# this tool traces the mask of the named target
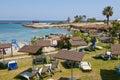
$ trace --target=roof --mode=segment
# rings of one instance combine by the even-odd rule
[[[54,57],[60,59],[74,61],[82,61],[84,54],[85,53],[73,51],[64,50],[60,50]]]
[[[7,48],[11,48],[12,46],[12,44],[10,43],[4,43],[0,44],[0,49]]]
[[[99,37],[99,38],[101,41],[106,40],[113,39],[110,37]]]
[[[115,55],[120,55],[120,44],[111,44],[112,54]]]
[[[27,45],[23,46],[22,48],[20,48],[18,52],[22,52],[31,53],[37,53],[37,52],[41,47],[40,46],[32,45]]]
[[[74,41],[79,41],[83,39],[80,37],[72,37],[71,39]]]
[[[50,40],[36,40],[35,43],[36,41],[36,45],[38,45],[42,47],[47,47],[51,45],[51,44]]]
[[[97,36],[99,35],[95,34],[90,33],[89,36],[92,37],[99,37]]]
[[[74,41],[70,40],[70,44],[73,46],[87,46],[87,43],[84,41]]]

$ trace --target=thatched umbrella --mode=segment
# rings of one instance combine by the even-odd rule
[[[0,48],[2,55],[3,59],[3,63],[1,64],[3,64],[3,68],[6,68],[7,67],[7,63],[5,62],[4,61],[4,56],[6,53],[5,48],[11,48],[11,56],[13,56],[12,44],[10,43],[2,43],[1,45],[0,43]]]
[[[73,62],[77,61],[78,62],[82,61],[84,54],[85,53],[73,51],[65,50],[60,50],[54,57],[59,59],[68,60]],[[73,76],[73,69],[72,67],[71,69],[71,79],[69,80],[74,80],[75,78]],[[73,63],[72,66],[73,67]]]
[[[75,41],[71,40],[69,41],[71,45],[76,47],[76,51],[77,51],[77,47],[80,46],[87,46],[87,43],[86,42],[82,40],[83,41]]]
[[[11,48],[11,56],[13,56],[12,44],[10,43],[3,43],[1,44],[0,45],[0,49],[2,49],[3,60],[4,62],[4,55],[6,54],[5,49],[6,48]]]
[[[35,41],[35,45],[37,45],[43,47],[47,47],[51,45],[51,44],[50,40],[37,40]]]
[[[120,49],[120,44],[112,44],[111,47],[112,51],[112,55],[117,55],[118,57],[118,63],[119,61]]]
[[[31,56],[32,54],[32,58],[34,54],[35,56],[36,54],[39,50],[41,47],[42,46],[30,45],[26,45],[24,46],[18,50],[18,52],[22,52],[29,53]],[[34,69],[34,65],[32,63],[33,67]]]

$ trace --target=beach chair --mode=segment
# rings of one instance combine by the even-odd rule
[[[18,44],[16,39],[12,39],[11,42],[13,47],[14,46],[16,50],[18,48],[19,50],[20,46]]]
[[[30,42],[26,40],[24,41],[24,45],[30,45]]]
[[[19,76],[20,76],[28,80],[33,80],[34,77],[38,75],[38,69],[34,70],[33,71],[30,67],[29,69],[19,74]]]
[[[33,59],[33,63],[36,64],[40,64],[47,63],[46,58],[47,57],[43,56],[39,55],[38,57],[37,55],[35,59]]]
[[[65,63],[68,69],[69,68],[79,68],[80,63],[78,62],[72,62],[68,60],[66,60]]]
[[[83,61],[84,62],[80,62],[80,68],[84,71],[91,71],[92,70],[91,65],[89,62]]]
[[[4,69],[8,68],[8,62],[0,62],[0,69]]]
[[[38,74],[41,80],[42,79],[46,77],[49,76],[53,77],[52,76],[50,69],[50,66],[48,65],[46,65],[38,69]]]
[[[54,74],[56,72],[61,72],[61,70],[59,66],[59,60],[55,60],[57,61],[54,61],[50,64],[52,64],[51,69],[52,74]]]
[[[53,57],[56,55],[54,54],[50,54],[49,57],[50,58],[49,61],[51,63],[57,59]]]
[[[17,62],[15,61],[9,61],[8,64],[8,70],[14,70],[18,68]]]
[[[30,75],[31,77],[31,73],[27,71],[25,72],[24,72],[18,75],[21,76],[28,80],[32,80],[31,79]]]

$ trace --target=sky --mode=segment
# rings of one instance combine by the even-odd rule
[[[69,17],[73,20],[74,20],[74,16],[79,15],[86,15],[87,19],[88,18],[96,17],[94,18],[102,20],[107,19],[102,14],[103,9],[107,6],[109,6],[113,7],[113,16],[110,17],[111,21],[112,20],[120,18],[120,0],[0,0],[0,20],[65,20]]]

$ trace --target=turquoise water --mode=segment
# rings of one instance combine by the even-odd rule
[[[24,27],[20,24],[0,24],[0,41],[4,40],[11,41],[13,39],[17,39],[19,41],[27,40],[31,40],[33,37],[37,36],[41,36],[51,34],[68,34],[72,33],[68,31],[69,30],[59,28],[55,28],[41,29],[30,28]]]

